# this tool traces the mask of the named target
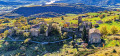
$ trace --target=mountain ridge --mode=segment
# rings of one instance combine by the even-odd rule
[[[118,3],[120,3],[120,1],[118,0],[59,0],[61,1],[56,1],[56,3],[82,3],[88,5],[95,5],[99,6],[104,5],[114,5]]]
[[[43,16],[49,17],[50,14],[53,18],[55,14],[56,15],[60,15],[58,16],[64,15],[69,13],[74,14],[78,14],[91,12],[95,12],[100,11],[107,10],[107,9],[99,7],[85,5],[80,3],[75,4],[77,3],[73,4],[61,3],[55,3],[53,4],[40,6],[26,7],[21,7],[17,9],[16,9],[9,14],[18,14],[22,16],[28,17],[31,16],[35,16],[35,18],[37,14],[37,17],[45,17]]]

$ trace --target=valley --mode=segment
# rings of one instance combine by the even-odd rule
[[[18,56],[24,55],[28,55],[37,56],[35,55],[44,56],[57,56],[62,55],[66,56],[70,55],[72,56],[76,56],[83,55],[81,56],[90,55],[94,56],[99,55],[97,56],[104,55],[119,55],[119,51],[116,49],[119,48],[120,43],[119,36],[119,25],[120,11],[102,11],[100,12],[93,12],[82,14],[67,14],[63,16],[53,17],[43,18],[35,17],[37,18],[27,17],[21,17],[13,19],[0,19],[1,25],[0,23],[0,27],[2,27],[8,28],[9,29],[6,29],[0,34],[1,38],[0,43],[1,43],[0,47],[1,49],[0,55],[6,55],[4,56],[15,55],[20,55]],[[91,44],[87,43],[86,40],[83,40],[83,32],[82,30],[78,31],[79,28],[81,29],[82,24],[84,26],[84,22],[86,22],[85,24],[90,22],[92,23],[92,28],[94,28],[98,29],[103,36],[101,36],[101,43]],[[105,54],[110,52],[107,51],[111,51],[113,53],[109,54]],[[101,53],[99,50],[104,51],[102,50],[107,50]],[[90,25],[86,25],[89,29]],[[78,22],[79,24],[80,27],[79,27],[78,26]],[[1,32],[2,30],[2,28],[1,28]],[[80,18],[81,17],[83,18]],[[86,29],[87,31],[87,28]],[[57,30],[54,30],[55,29]],[[104,30],[105,29],[107,30]],[[113,47],[115,48],[112,48]]]
[[[120,9],[119,0],[1,0],[0,3],[0,56],[120,56]]]

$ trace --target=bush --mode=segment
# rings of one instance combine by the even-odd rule
[[[74,55],[75,56],[87,56],[87,55],[95,53],[95,50],[88,51],[84,50],[86,51],[81,51]]]
[[[113,53],[117,53],[117,52],[114,48]]]
[[[71,41],[71,45],[74,46],[75,44],[75,42],[73,41]]]
[[[63,34],[64,37],[67,37],[68,35],[67,31],[66,33],[65,31]]]

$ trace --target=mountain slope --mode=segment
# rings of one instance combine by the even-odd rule
[[[27,3],[23,3],[15,2],[8,2],[0,1],[0,5],[22,5]]]
[[[58,3],[83,3],[89,5],[99,5],[97,6],[104,5],[114,5],[118,3],[120,3],[120,0],[62,0],[55,2]]]
[[[38,1],[39,3],[43,3],[44,4],[48,2],[52,2],[56,1],[56,3],[83,3],[89,5],[98,5],[96,6],[105,5],[114,5],[118,3],[120,3],[120,0],[0,0],[2,1],[6,1],[13,2],[11,1],[20,2],[24,2],[29,1],[30,3],[34,3],[34,1]]]
[[[45,13],[48,18],[50,16],[47,16],[47,12],[48,14],[52,13],[54,15],[55,14],[64,15],[68,13],[78,14],[81,13],[94,12],[106,10],[106,9],[98,7],[83,5],[85,4],[64,4],[66,3],[62,4],[64,3],[61,3],[57,4],[53,4],[41,6],[25,7],[21,7],[11,12],[13,15],[14,13],[17,14],[28,17],[29,16],[38,14],[44,16]]]

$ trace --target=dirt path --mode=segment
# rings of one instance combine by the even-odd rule
[[[31,41],[30,42],[41,44],[45,45],[46,44],[52,43],[52,44],[61,42],[67,40],[72,39],[72,37],[70,35],[68,39],[66,39],[57,41],[51,42],[43,42]],[[8,36],[11,40],[0,40],[1,41],[8,41],[11,42],[9,41],[14,42],[16,41],[17,42],[25,41],[23,40],[14,40],[12,37]]]

